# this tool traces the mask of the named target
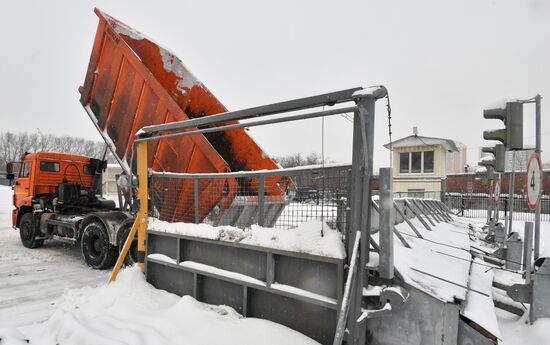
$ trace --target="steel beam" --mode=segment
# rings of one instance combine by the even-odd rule
[[[424,206],[427,211],[427,213],[431,215],[434,219],[434,220],[439,223],[443,220],[437,214],[434,210],[432,206],[429,204],[427,200],[419,199],[418,198],[419,203],[420,203]]]
[[[270,170],[250,171],[244,171],[221,173],[183,173],[157,172],[153,171],[151,176],[155,177],[168,178],[191,179],[196,177],[200,179],[225,178],[232,178],[255,177],[263,176],[267,177],[272,176],[298,176],[303,174],[304,172],[319,173],[329,168],[351,169],[351,164],[328,164],[324,166],[319,165],[300,167]]]
[[[174,133],[155,136],[143,136],[135,140],[135,142],[152,141],[163,139],[201,134],[211,133],[243,128],[253,127],[272,124],[295,121],[342,114],[352,112],[356,110],[356,107],[349,107],[345,108],[342,108],[325,111],[282,117],[271,119],[261,120],[244,123],[240,123],[203,128],[187,131],[182,131]],[[184,124],[193,120],[187,120],[185,121],[170,123],[171,124]]]
[[[425,211],[425,207],[420,207],[419,202],[417,202],[417,199],[413,199],[411,200],[414,205],[415,205],[421,214],[423,214],[430,224],[435,227],[436,225],[428,215],[428,213],[426,209]]]
[[[410,220],[401,210],[395,201],[393,203],[395,211],[400,215],[413,231],[417,236],[417,237],[422,239],[423,237],[416,227]]]
[[[287,112],[323,106],[331,106],[336,104],[353,100],[353,94],[358,91],[363,89],[360,87],[350,89],[324,94],[282,102],[230,112],[198,118],[180,122],[176,122],[158,125],[147,126],[142,128],[142,132],[151,134],[155,133],[178,130],[231,121],[235,121],[270,115]]]
[[[396,226],[392,226],[392,230],[394,235],[398,238],[403,245],[403,246],[407,248],[411,248],[410,244],[409,244],[403,236],[395,227]],[[374,200],[373,200],[371,204],[375,211],[381,216],[381,212],[379,207]],[[381,253],[383,249],[380,249],[380,246],[378,246],[378,252]],[[373,241],[371,241],[371,245]]]
[[[393,237],[395,221],[394,213],[393,200],[392,168],[381,168],[379,173],[380,179],[380,196],[379,217],[379,236],[380,252],[379,273],[381,278],[391,280],[394,276],[394,258]]]
[[[415,208],[409,200],[405,199],[405,204],[411,211],[415,216],[423,225],[426,229],[427,230],[432,231],[431,227],[428,224],[421,216],[421,215]]]

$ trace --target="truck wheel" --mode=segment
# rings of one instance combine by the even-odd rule
[[[37,248],[43,245],[44,239],[37,239],[37,232],[34,225],[33,216],[32,212],[26,212],[21,218],[19,227],[20,237],[22,243],[24,247],[32,249]]]
[[[133,266],[137,261],[137,238],[138,237],[134,236],[129,250],[124,260],[124,266]],[[122,226],[120,230],[121,232],[119,246],[119,256],[122,251],[124,245],[129,234],[133,224],[129,223]]]
[[[95,269],[103,269],[112,266],[115,262],[117,253],[116,248],[110,244],[108,234],[103,224],[96,222],[92,222],[84,227],[81,242],[81,248],[84,259],[87,265]]]

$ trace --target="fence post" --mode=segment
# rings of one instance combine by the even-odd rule
[[[264,209],[265,197],[264,193],[265,185],[265,177],[264,175],[260,175],[258,181],[259,185],[258,190],[258,225],[263,226],[264,224]]]
[[[394,218],[393,195],[392,168],[381,168],[379,173],[380,177],[380,195],[379,218],[379,230],[380,234],[379,238],[380,252],[380,257],[379,272],[381,278],[390,280],[394,277],[393,246],[393,231],[395,223]]]
[[[199,187],[198,178],[196,175],[193,179],[194,189],[194,194],[193,192],[194,200],[194,219],[196,224],[200,223],[199,208]]]
[[[533,241],[533,222],[525,222],[524,235],[524,246],[523,261],[525,269],[525,280],[526,284],[529,284],[531,280],[531,263],[532,259]]]

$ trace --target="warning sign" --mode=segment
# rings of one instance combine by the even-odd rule
[[[526,194],[527,202],[531,210],[535,210],[540,200],[542,189],[542,166],[539,154],[535,152],[530,156],[528,163],[526,175]]]

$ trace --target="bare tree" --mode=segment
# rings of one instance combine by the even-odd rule
[[[0,171],[5,171],[6,163],[20,161],[26,152],[55,152],[76,154],[96,158],[100,158],[103,151],[104,143],[71,136],[57,136],[50,134],[44,134],[39,131],[35,133],[21,132],[22,133],[0,132]],[[112,156],[108,156],[110,163],[114,160]]]
[[[305,156],[301,153],[295,153],[288,155],[275,157],[275,161],[277,161],[283,168],[287,168],[301,166],[321,164],[323,163],[322,157],[317,153],[313,152]],[[329,162],[325,157],[325,163]]]

